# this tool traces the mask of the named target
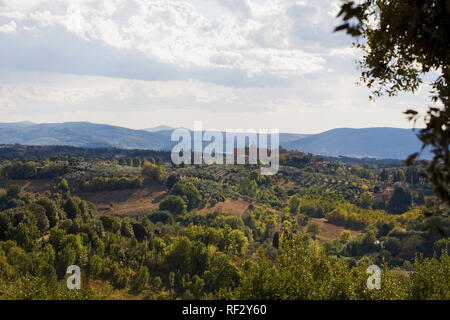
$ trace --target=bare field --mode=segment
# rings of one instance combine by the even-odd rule
[[[134,189],[94,192],[90,192],[76,193],[76,195],[85,200],[92,202],[96,207],[100,214],[114,214],[133,217],[146,215],[151,211],[159,208],[159,203],[166,195],[168,190],[162,186],[154,185]],[[220,202],[212,206],[208,204],[197,212],[204,213],[218,211],[233,214],[242,218],[250,203],[242,198],[236,199],[227,198],[224,202]],[[327,222],[325,218],[310,218],[310,223],[314,222],[318,224],[320,229],[319,237],[326,239],[338,239],[344,230],[350,231],[352,238],[357,237],[361,232],[359,231],[346,229]],[[24,191],[35,193],[43,193],[51,188],[51,182],[48,180],[2,180],[0,182],[0,188],[6,188],[12,184],[20,185]]]
[[[0,188],[7,188],[11,185],[18,185],[22,187],[24,191],[32,193],[43,193],[46,191],[51,190],[52,186],[50,180],[12,180],[0,179]]]
[[[205,213],[209,212],[218,211],[230,213],[238,216],[241,217],[247,209],[250,203],[240,198],[236,200],[234,199],[227,198],[224,202],[220,202],[216,204],[213,206],[208,205],[203,208],[200,210],[198,210],[198,212]]]
[[[94,203],[100,213],[107,213],[130,216],[141,216],[146,214],[155,209],[159,209],[159,202],[163,199],[167,192],[165,188],[161,186],[146,186],[138,189],[116,190],[112,191],[90,192],[79,193],[76,195],[83,199]]]
[[[352,238],[354,238],[358,236],[361,232],[362,231],[358,231],[344,228],[345,227],[337,226],[335,225],[327,222],[325,218],[310,218],[310,223],[315,222],[313,223],[317,223],[319,225],[320,231],[319,236],[323,238],[330,239],[339,239],[342,232],[342,231],[347,230],[351,233]]]

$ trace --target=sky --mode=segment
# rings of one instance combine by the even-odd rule
[[[424,112],[429,103],[429,88],[425,86],[414,95],[406,94],[393,98],[381,98],[372,103],[368,99],[370,92],[366,87],[356,85],[360,75],[355,61],[361,54],[351,47],[353,39],[345,34],[332,32],[339,22],[336,17],[340,0],[78,0],[0,0],[0,122],[31,121],[38,123],[87,121],[140,129],[163,125],[192,128],[194,121],[202,121],[204,129],[278,129],[282,132],[315,133],[342,127],[412,127],[402,112],[411,108]]]

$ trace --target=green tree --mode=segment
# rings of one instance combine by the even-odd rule
[[[173,186],[174,185],[179,181],[179,178],[175,175],[171,175],[167,177],[166,184],[167,188],[171,189]]]
[[[156,165],[149,162],[146,162],[143,167],[142,171],[144,175],[148,177],[154,181],[158,183],[163,183],[165,179],[166,173],[165,167]]]
[[[68,197],[68,198],[64,203],[64,204],[63,208],[66,213],[68,218],[72,220],[81,215],[81,211],[79,206],[81,202],[81,199],[77,197]]]
[[[449,33],[450,27],[450,13],[448,1],[438,0],[411,1],[407,0],[365,0],[358,2],[345,0],[338,15],[342,17],[344,22],[334,30],[344,30],[352,36],[365,38],[356,46],[363,51],[363,57],[360,63],[362,71],[362,80],[372,91],[375,96],[386,94],[392,96],[402,92],[416,92],[425,76],[431,73],[437,77],[431,82],[432,92],[431,99],[435,104],[429,108],[424,118],[426,126],[417,134],[422,143],[422,149],[429,147],[434,156],[432,161],[426,164],[429,179],[434,184],[434,190],[441,199],[450,205],[450,154],[449,150],[450,132],[450,92],[449,88],[450,74],[450,57],[449,53],[450,41]],[[416,121],[419,117],[418,111],[407,109],[406,113],[410,120]],[[412,164],[419,155],[419,152],[409,156],[408,163]]]
[[[175,284],[175,274],[174,272],[170,272],[168,277],[168,281],[169,283],[170,289],[172,293],[172,295],[174,290]]]
[[[396,214],[400,214],[406,212],[411,207],[412,203],[412,196],[410,191],[404,187],[399,186],[394,189],[394,192],[390,199],[388,204],[388,208],[389,212]]]
[[[351,240],[351,235],[350,231],[346,230],[345,230],[341,232],[340,236],[340,240],[345,243]]]
[[[277,249],[279,248],[280,239],[280,235],[278,231],[274,233],[272,242],[272,246]]]
[[[61,192],[61,193],[65,195],[70,196],[70,188],[68,183],[66,179],[64,178],[63,178],[58,185],[57,190]]]
[[[367,192],[362,193],[359,200],[359,203],[361,207],[366,209],[371,207],[372,205],[373,198],[371,193],[366,191]]]
[[[36,246],[37,239],[39,238],[40,234],[39,230],[36,225],[32,224],[33,225],[28,225],[22,222],[21,222],[15,227],[14,234],[14,238],[20,246],[21,246],[27,250],[30,251]]]
[[[293,195],[295,196],[290,197],[288,201],[288,204],[289,212],[294,215],[298,213],[300,210],[300,199],[297,195]]]
[[[232,230],[232,231],[226,234],[225,239],[226,244],[225,247],[226,252],[232,255],[243,255],[245,252],[248,246],[248,240],[247,238],[241,230]]]
[[[314,238],[320,233],[320,229],[318,224],[313,222],[314,223],[311,223],[307,226],[306,231],[307,233],[311,234]]]
[[[450,283],[449,278],[450,262],[450,258],[447,252],[444,252],[439,259],[435,258],[429,259],[416,259],[414,266],[415,272],[410,275],[409,296],[410,299],[419,300],[431,299],[432,300],[450,300]]]
[[[205,285],[205,281],[198,276],[199,275],[194,275],[192,279],[192,293],[197,299],[201,297],[201,294],[203,289]]]
[[[58,211],[59,211],[58,207],[55,202],[47,197],[44,197],[37,200],[36,203],[43,207],[44,207],[46,215],[50,224],[50,227],[53,227],[57,225],[59,220],[59,215]]]
[[[141,165],[141,160],[138,158],[134,158],[132,161],[132,166],[135,167],[140,167]]]
[[[102,273],[103,269],[103,261],[101,257],[97,255],[93,255],[91,259],[89,265],[89,271],[90,275],[94,278],[98,278],[98,276]]]
[[[7,199],[18,199],[20,195],[21,191],[21,187],[18,185],[12,184],[14,185],[10,185],[7,189]]]
[[[141,291],[146,287],[148,282],[150,278],[150,274],[148,269],[146,266],[142,266],[139,270],[135,276],[132,281],[132,289],[137,292]]]
[[[32,210],[34,215],[35,215],[36,219],[37,226],[41,233],[42,234],[49,230],[50,225],[49,220],[47,217],[45,208],[39,205],[33,205],[30,209]]]
[[[187,201],[187,210],[190,211],[195,208],[197,208],[200,204],[202,200],[202,197],[199,191],[192,182],[184,180],[181,180],[174,185],[171,191],[172,195],[178,195],[182,197],[185,197]]]
[[[163,284],[162,279],[158,276],[154,278],[152,282],[153,288],[158,291],[162,288]]]
[[[165,199],[160,202],[159,209],[162,210],[166,210],[170,212],[175,215],[181,215],[185,213],[186,213],[187,208],[186,204],[184,200],[181,196],[169,195],[165,198]]]
[[[118,217],[110,215],[104,215],[100,217],[100,219],[105,230],[115,233],[121,229],[121,219]]]
[[[250,197],[255,197],[257,193],[258,189],[258,186],[255,180],[251,180],[248,178],[244,178],[240,180],[239,185],[239,192],[244,195],[246,195]]]
[[[384,248],[390,252],[393,256],[397,256],[399,253],[401,248],[401,244],[399,239],[391,237],[384,241]]]

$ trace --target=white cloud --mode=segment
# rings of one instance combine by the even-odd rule
[[[236,88],[191,80],[165,81],[144,81],[105,77],[82,76],[35,72],[21,72],[9,70],[0,70],[0,120],[5,121],[16,121],[29,120],[39,122],[88,121],[113,124],[128,127],[143,128],[161,124],[176,126],[189,126],[196,120],[202,120],[207,127],[228,128],[277,128],[282,131],[312,133],[324,131],[336,127],[356,127],[385,126],[406,127],[410,126],[402,112],[407,108],[416,108],[423,111],[428,99],[426,90],[417,96],[408,95],[392,99],[382,99],[374,103],[367,103],[367,89],[353,86],[354,77],[335,73],[328,73],[315,78],[306,76],[287,87],[271,88]]]
[[[188,127],[195,120],[203,120],[208,127],[278,128],[284,131],[312,133],[337,127],[392,126],[408,126],[402,111],[407,108],[426,106],[428,99],[426,89],[417,96],[402,96],[393,100],[382,99],[374,103],[367,102],[367,88],[354,86],[359,74],[353,61],[360,54],[349,48],[352,40],[347,35],[333,33],[340,0],[78,0],[0,0],[0,121],[17,121],[28,120],[40,122],[91,121],[140,128],[161,124]]]
[[[146,60],[185,69],[187,74],[194,69],[220,70],[225,69],[241,72],[243,76],[249,78],[247,83],[255,82],[255,75],[286,78],[323,70],[325,60],[315,53],[310,53],[307,46],[298,45],[298,36],[293,28],[298,27],[300,33],[307,32],[310,37],[316,33],[310,30],[321,29],[320,24],[331,19],[317,18],[318,14],[308,18],[308,29],[300,30],[306,26],[294,20],[306,17],[297,12],[310,13],[321,6],[326,6],[320,13],[332,10],[331,6],[323,4],[299,5],[294,1],[280,0],[261,2],[249,0],[221,0],[216,2],[223,8],[215,18],[205,17],[192,5],[185,1],[167,0],[134,0],[130,1],[116,0],[80,1],[75,3],[68,0],[61,0],[56,3],[43,0],[34,3],[26,2],[19,4],[15,1],[7,1],[1,13],[0,17],[15,17],[22,27],[19,37],[26,37],[31,30],[35,38],[54,39],[58,41],[54,35],[62,28],[92,46],[104,46],[117,50],[126,50],[121,59],[130,59],[130,55],[142,55]],[[216,82],[212,73],[209,79],[197,77],[194,70],[191,77]],[[114,69],[114,66],[105,65],[105,68]],[[110,70],[104,71],[101,75],[106,75]],[[45,50],[38,46],[34,50]],[[53,42],[53,47],[59,46]],[[200,72],[205,75],[206,70]],[[63,50],[60,55],[66,54]]]
[[[16,23],[13,21],[11,21],[11,22],[2,26],[0,26],[0,32],[8,33],[16,31],[17,27]]]

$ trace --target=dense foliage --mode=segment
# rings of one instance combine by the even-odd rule
[[[450,29],[450,5],[448,0],[423,0],[419,1],[403,0],[368,0],[358,1],[344,0],[338,16],[343,17],[343,23],[336,30],[344,30],[352,36],[364,38],[356,46],[364,53],[360,62],[361,72],[361,80],[377,97],[385,94],[393,96],[401,92],[417,92],[423,80],[431,77],[431,99],[433,103],[428,109],[425,115],[421,115],[416,111],[411,109],[404,111],[414,122],[423,117],[425,121],[425,128],[421,129],[418,135],[423,144],[422,150],[410,156],[407,162],[412,163],[425,148],[429,148],[433,154],[433,160],[423,164],[434,189],[441,199],[450,205],[450,153],[449,149],[450,135],[450,92],[449,88],[450,76],[450,38],[448,30]]]
[[[104,160],[75,158],[3,160],[0,164],[2,175],[0,182],[0,298],[11,299],[340,299],[450,299],[449,267],[450,223],[447,210],[438,205],[429,184],[419,178],[416,169],[370,160],[342,161],[289,152],[282,154],[282,170],[275,176],[261,176],[255,165],[227,166],[177,166],[154,159],[134,157],[127,161],[117,161],[115,156]],[[99,211],[96,204],[83,200],[84,196],[95,199],[111,189],[126,195],[141,191],[156,205],[145,214],[117,215],[113,203],[107,211]],[[71,291],[65,288],[66,268],[74,263],[82,269],[82,289]],[[368,290],[366,267],[372,263],[382,267],[382,290]],[[45,168],[61,168],[48,175],[36,177]],[[42,184],[46,187],[38,192],[31,187]],[[233,207],[245,204],[244,208],[234,211]]]

